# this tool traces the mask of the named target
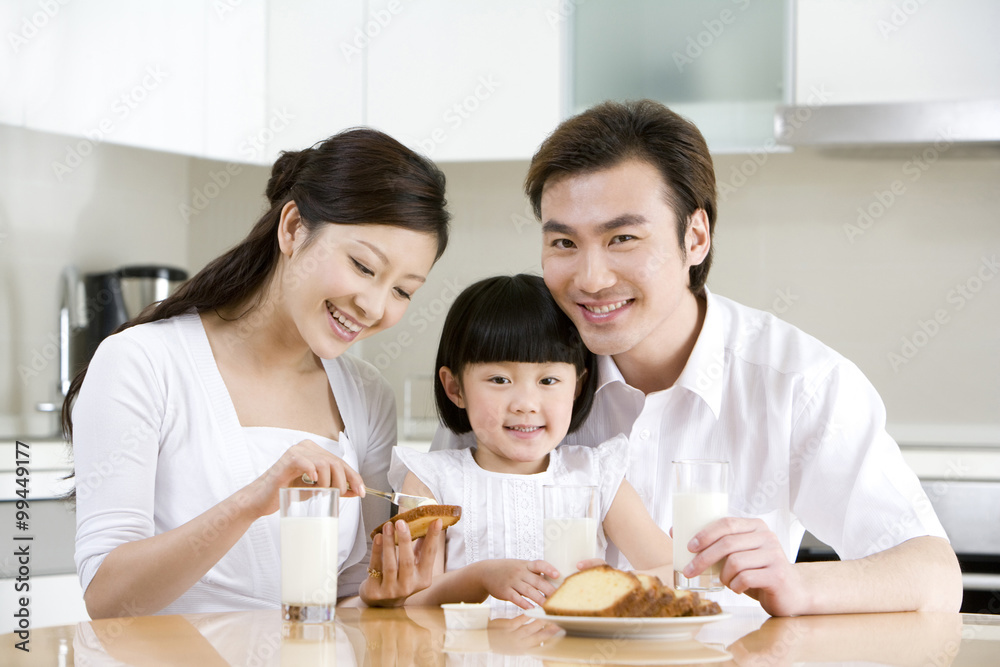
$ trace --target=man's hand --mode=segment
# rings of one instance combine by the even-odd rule
[[[808,597],[800,571],[788,560],[776,535],[759,519],[727,517],[713,522],[696,534],[688,546],[688,550],[698,555],[681,572],[687,577],[696,577],[718,561],[724,561],[721,573],[722,583],[738,594],[745,593],[760,602],[765,611],[774,616],[786,616],[805,613]]]

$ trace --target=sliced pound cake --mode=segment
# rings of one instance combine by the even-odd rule
[[[545,614],[563,616],[592,616],[611,617],[636,616],[648,603],[647,593],[641,582],[634,574],[603,565],[571,574],[543,605]]]
[[[552,615],[630,617],[662,617],[703,616],[721,613],[721,609],[716,602],[703,599],[695,592],[687,590],[676,590],[663,584],[659,578],[651,575],[621,571],[605,565],[576,573],[567,578],[543,606],[546,613]]]

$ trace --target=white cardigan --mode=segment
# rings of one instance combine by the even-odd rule
[[[242,427],[217,366],[199,316],[193,313],[163,321],[136,326],[103,340],[95,354],[73,410],[77,500],[76,564],[83,589],[87,588],[107,554],[118,545],[162,533],[186,523],[256,479],[290,446],[307,437],[354,464],[368,485],[388,489],[387,472],[396,435],[395,401],[390,387],[373,366],[348,355],[323,362],[350,440],[334,441],[287,429],[255,429]],[[277,607],[280,599],[280,565],[275,516],[258,519],[226,555],[187,592],[158,613],[189,613]],[[338,595],[354,595],[366,574],[369,529],[389,518],[389,504],[375,498],[363,502],[364,521],[357,524],[352,548],[341,553]],[[341,501],[342,516],[357,515],[355,498]]]

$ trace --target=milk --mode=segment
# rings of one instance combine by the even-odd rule
[[[707,492],[705,493],[674,493],[673,498],[673,550],[674,570],[680,573],[696,555],[688,551],[687,546],[694,535],[710,523],[728,515],[728,492]],[[718,577],[721,570],[721,561],[705,572]]]
[[[589,518],[547,518],[543,520],[544,542],[544,559],[558,570],[561,576],[555,583],[561,584],[565,577],[577,572],[577,565],[579,561],[598,557],[597,548],[597,519]]]
[[[339,521],[337,517],[283,517],[279,519],[281,555],[281,600],[283,604],[300,606],[337,604],[338,541]]]

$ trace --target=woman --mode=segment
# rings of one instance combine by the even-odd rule
[[[367,534],[364,524],[376,525],[388,518],[388,503],[374,498],[360,510],[365,483],[385,490],[396,419],[392,391],[371,365],[342,354],[353,343],[397,323],[447,243],[448,228],[443,175],[433,164],[376,130],[358,129],[340,133],[309,149],[281,154],[265,190],[271,206],[243,242],[212,262],[167,299],[149,309],[101,343],[90,364],[73,382],[63,410],[64,427],[73,440],[76,468],[77,525],[76,560],[91,617],[272,608],[279,602],[278,489],[310,482],[339,488],[342,495],[339,590],[343,596],[359,592],[368,604],[394,604],[429,583],[437,540],[428,540],[425,554],[403,529],[397,552],[391,540],[379,540],[379,576],[366,578]]]

